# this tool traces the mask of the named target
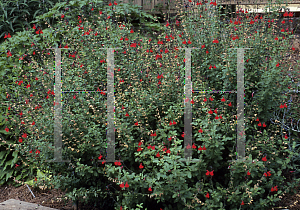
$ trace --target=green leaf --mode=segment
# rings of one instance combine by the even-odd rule
[[[192,178],[191,173],[190,171],[187,171],[187,174],[188,178],[192,179],[190,178]]]
[[[14,171],[15,170],[11,170],[7,173],[6,174],[6,181],[9,179]]]

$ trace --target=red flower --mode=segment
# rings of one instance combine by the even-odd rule
[[[200,133],[203,133],[203,130],[201,128],[197,131]]]
[[[138,126],[138,122],[136,122],[135,125]]]
[[[285,135],[285,139],[288,139],[288,137],[286,133]]]
[[[263,123],[263,127],[266,127],[265,122]]]
[[[266,162],[267,161],[266,156],[262,158],[262,161]]]
[[[123,188],[124,188],[124,183],[120,184],[120,187]]]
[[[206,198],[209,198],[209,193],[207,191]]]
[[[149,186],[148,191],[152,191],[151,186],[150,188]]]
[[[157,136],[156,133],[156,131],[154,134],[150,134],[150,136]]]
[[[25,138],[27,138],[27,134],[25,133],[23,133],[22,137]]]
[[[259,122],[258,126],[261,126],[261,123]]]
[[[206,175],[209,176],[213,176],[214,175],[213,172],[214,170],[210,172],[207,170]]]
[[[280,64],[278,63],[277,62],[276,67],[279,67]]]
[[[247,175],[249,176],[251,174],[248,169]]]
[[[40,154],[40,151],[38,150],[36,150],[36,154]]]
[[[204,102],[208,101],[206,100],[208,99],[204,98]]]
[[[129,188],[128,182],[127,183],[126,181],[125,188]]]
[[[7,36],[6,33],[4,38],[11,38],[11,36],[9,32]]]
[[[213,98],[211,98],[211,95],[209,99],[212,101],[213,101]]]
[[[214,5],[215,7],[217,5],[216,2],[211,2],[210,4]]]
[[[244,201],[242,201],[241,205],[244,205]]]
[[[218,43],[220,42],[216,39],[217,40],[214,39],[213,43]]]
[[[159,151],[156,155],[156,157],[160,157]]]
[[[9,130],[6,125],[5,131],[8,132],[9,132]]]
[[[223,102],[227,101],[224,99],[224,97],[220,100]]]
[[[19,138],[19,142],[22,143],[23,139],[22,141],[22,138]]]
[[[139,168],[141,169],[145,168],[144,167],[141,162]]]

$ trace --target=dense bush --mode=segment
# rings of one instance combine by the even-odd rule
[[[197,209],[237,209],[241,207],[248,209],[263,209],[274,204],[282,193],[286,192],[297,183],[282,185],[285,178],[284,173],[294,168],[290,163],[291,157],[299,155],[294,150],[296,145],[294,132],[290,136],[275,133],[279,128],[267,122],[271,116],[270,110],[281,109],[279,104],[284,104],[287,96],[282,94],[288,84],[294,89],[296,84],[289,84],[288,78],[280,78],[282,68],[277,50],[287,51],[286,42],[290,34],[283,32],[286,40],[277,41],[269,30],[264,33],[255,33],[253,37],[246,31],[246,39],[240,30],[233,31],[233,25],[239,25],[238,21],[226,27],[204,13],[194,18],[194,24],[186,22],[185,32],[172,31],[175,21],[165,27],[166,32],[153,39],[149,39],[133,30],[130,24],[125,24],[115,28],[109,17],[115,14],[105,7],[102,12],[93,10],[95,18],[84,12],[94,8],[86,3],[79,3],[86,6],[84,10],[72,10],[72,14],[78,14],[81,18],[72,19],[65,13],[70,22],[60,22],[53,28],[43,30],[43,35],[34,35],[35,45],[32,50],[29,43],[24,43],[29,49],[26,57],[41,70],[37,71],[30,66],[22,65],[22,72],[15,72],[7,77],[13,83],[17,80],[15,88],[20,95],[24,96],[23,101],[30,98],[30,103],[22,107],[16,107],[15,113],[22,111],[30,122],[35,121],[36,128],[18,129],[29,134],[25,141],[16,147],[25,157],[30,157],[29,151],[36,149],[40,152],[34,162],[32,157],[28,160],[40,169],[50,171],[52,176],[51,180],[45,182],[48,186],[52,185],[68,192],[67,197],[74,199],[96,200],[103,205],[113,208],[136,208],[138,204],[143,203],[145,208],[158,209],[187,209],[189,205]],[[116,160],[121,159],[123,163],[98,163],[96,159],[105,159],[106,136],[105,127],[106,93],[63,93],[63,159],[70,159],[71,163],[48,163],[44,160],[53,159],[53,119],[53,81],[53,50],[41,50],[54,46],[71,49],[62,51],[63,62],[62,67],[62,90],[106,89],[107,81],[106,50],[98,48],[113,47],[122,47],[115,52],[115,84]],[[236,50],[227,50],[231,47],[252,47],[245,52],[245,115],[246,157],[253,162],[227,162],[234,159],[236,132],[234,123],[237,114],[235,110],[236,94],[214,94],[194,93],[192,104],[193,108],[193,144],[186,148],[193,150],[193,159],[199,162],[184,162],[184,115],[185,53],[176,49],[195,46],[201,48],[192,50],[192,74],[193,89],[236,90]],[[21,57],[25,50],[18,47],[20,41],[26,42],[32,32],[26,31],[19,37],[12,37],[16,49],[20,50]],[[269,53],[271,59],[268,63],[260,62],[262,53]],[[15,74],[24,77],[24,86],[30,83],[30,87],[21,87],[20,79],[10,76]],[[7,61],[13,63],[18,57],[8,56]],[[43,106],[37,119],[33,119],[34,114]],[[10,49],[12,53],[14,45],[9,46],[2,45],[3,49]],[[250,26],[257,23],[246,18]],[[16,128],[16,136],[23,135]],[[114,6],[116,13],[121,4]],[[257,133],[258,127],[262,128],[262,133]],[[271,45],[272,49],[265,51],[266,47]],[[293,147],[293,150],[287,148],[286,144]],[[257,97],[253,97],[252,92],[256,92]],[[11,120],[16,120],[16,116],[11,116]],[[23,63],[19,60],[18,68]],[[52,31],[61,32],[54,35]],[[275,16],[275,11],[269,17]],[[43,58],[37,54],[43,53]],[[54,14],[50,12],[44,16]],[[232,34],[239,39],[232,38]],[[287,140],[294,140],[292,144]],[[32,110],[31,114],[26,112]]]
[[[10,56],[6,53],[3,53],[1,63],[1,76],[3,76],[2,86],[0,92],[2,100],[1,107],[0,125],[1,141],[1,151],[0,156],[2,161],[0,167],[5,170],[0,172],[1,184],[12,184],[17,186],[21,185],[12,181],[15,176],[17,180],[22,179],[25,181],[34,174],[37,172],[36,167],[32,165],[14,149],[15,143],[19,143],[21,137],[23,139],[27,139],[18,134],[10,132],[6,132],[5,128],[10,127],[19,128],[19,133],[25,129],[24,121],[20,120],[22,116],[18,120],[14,121],[8,120],[12,112],[17,112],[17,107],[25,102],[20,100],[18,99],[23,97],[21,92],[15,90],[15,81],[20,73],[20,69],[24,69],[28,68],[28,65],[33,59],[26,56],[19,58],[19,65],[14,65],[7,60]],[[66,14],[65,20],[78,18],[72,11],[78,9],[78,1],[71,4],[63,3],[57,4],[48,12],[44,11],[43,15],[39,16],[35,22],[27,27],[23,27],[23,31],[19,31],[22,29],[16,29],[15,32],[18,32],[18,36],[11,33],[12,37],[4,38],[5,42],[2,46],[3,52],[8,51],[5,49],[10,49],[9,53],[19,52],[24,49],[24,44],[28,45],[35,49],[38,44],[39,40],[43,40],[39,31],[47,32],[49,23],[57,23],[62,16],[62,14]],[[142,21],[145,18],[154,20],[155,19],[144,12],[140,12],[135,5],[127,4],[122,8],[115,12],[119,17],[113,17],[113,24],[117,25],[115,21],[125,19],[129,16],[124,11],[130,12],[132,16],[140,16]],[[41,51],[36,50],[33,56],[40,64],[45,64],[43,59],[38,55],[43,50],[41,47]],[[29,99],[26,103],[42,113],[43,108],[39,100],[38,108],[34,107]],[[4,8],[9,11],[18,11],[17,5],[13,6],[16,8],[5,6]],[[62,39],[62,34],[58,34],[55,40],[56,42]],[[41,90],[45,89],[43,82],[38,81]],[[97,2],[100,3],[100,8],[110,7],[102,4],[102,0]],[[158,30],[159,24],[151,23],[151,26],[155,26]],[[30,177],[28,172],[28,163],[31,171]],[[27,19],[23,25],[29,24]],[[34,36],[32,36],[32,27],[34,30]],[[33,134],[28,130],[27,135]],[[53,18],[55,13],[58,18]],[[6,27],[2,26],[4,32]],[[6,31],[7,35],[11,31]],[[35,18],[29,18],[30,21]],[[25,40],[30,40],[30,42],[27,41],[24,43]],[[11,49],[14,45],[15,49]],[[43,92],[46,94],[47,90]],[[28,124],[31,125],[33,121]],[[82,7],[84,10],[85,6]],[[33,41],[31,40],[35,37]]]

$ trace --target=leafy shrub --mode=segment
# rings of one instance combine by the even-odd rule
[[[50,170],[52,174],[51,180],[45,180],[46,185],[67,190],[67,196],[73,200],[96,200],[110,208],[136,208],[140,204],[149,209],[187,209],[189,205],[195,208],[220,209],[263,209],[273,205],[279,200],[278,196],[289,191],[299,180],[287,186],[282,185],[285,179],[284,172],[294,169],[290,164],[290,158],[299,155],[286,147],[287,139],[293,139],[294,135],[286,136],[276,134],[277,127],[266,122],[271,118],[270,110],[278,109],[287,97],[282,94],[288,84],[288,77],[283,80],[278,77],[281,67],[277,50],[288,50],[283,47],[286,40],[276,44],[271,33],[255,34],[253,40],[241,42],[241,31],[231,33],[232,25],[224,28],[215,27],[212,36],[209,30],[200,29],[199,25],[212,24],[215,19],[206,16],[195,18],[196,24],[185,24],[188,32],[179,34],[171,32],[170,26],[166,26],[166,32],[151,41],[142,35],[138,36],[129,23],[115,29],[107,17],[113,15],[109,10],[102,10],[105,19],[88,17],[99,27],[94,28],[90,22],[85,22],[83,11],[78,20],[81,26],[74,22],[58,22],[56,31],[60,31],[64,38],[60,43],[56,43],[59,39],[52,28],[43,30],[44,35],[35,36],[37,49],[30,49],[28,54],[32,55],[33,51],[39,52],[54,45],[63,48],[70,48],[66,53],[62,50],[64,71],[62,90],[72,90],[76,88],[105,90],[107,81],[106,51],[96,49],[108,47],[122,47],[115,54],[115,99],[116,142],[115,155],[124,162],[114,164],[95,162],[105,158],[106,135],[105,94],[93,93],[83,93],[63,94],[65,110],[62,122],[64,132],[62,153],[64,161],[70,159],[71,163],[48,163],[44,161],[53,159],[53,120],[52,86],[53,74],[47,69],[45,76],[30,67],[23,70],[32,73],[28,78],[32,87],[38,87],[39,80],[43,80],[43,89],[49,89],[47,93],[35,93],[33,103],[39,98],[44,100],[42,114],[36,121],[37,127],[45,129],[34,134],[32,128],[26,143],[18,145],[23,155],[28,157],[28,152],[35,145],[40,152],[34,164],[44,170]],[[221,94],[196,94],[193,98],[193,123],[193,144],[186,148],[193,150],[193,159],[199,162],[182,162],[184,158],[184,93],[185,57],[183,52],[176,49],[192,46],[201,46],[192,51],[192,80],[194,89],[220,89],[234,90],[236,82],[236,51],[228,48],[251,46],[252,50],[245,51],[245,113],[246,159],[253,161],[228,163],[235,154],[235,137],[236,133],[234,121],[237,114],[234,107],[237,102],[235,95],[227,93]],[[272,51],[267,51],[273,59],[267,64],[258,61],[265,48],[272,45]],[[53,51],[47,51],[39,68],[45,68],[46,64],[53,68],[50,61],[54,55]],[[31,94],[23,88],[16,86],[20,94],[25,97]],[[226,35],[233,33],[238,34],[239,38],[231,41]],[[259,127],[265,128],[260,135],[255,132]],[[32,121],[32,117],[24,111],[24,115]],[[290,34],[283,32],[287,40]],[[257,94],[256,98],[251,97],[253,92]],[[224,37],[219,34],[227,30]],[[166,46],[159,49],[161,42]],[[279,89],[276,82],[282,85]],[[297,142],[293,142],[293,150]],[[74,6],[80,2],[74,1]],[[197,28],[199,33],[194,33]],[[13,37],[17,40],[22,38]]]

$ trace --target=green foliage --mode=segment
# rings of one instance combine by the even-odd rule
[[[281,134],[276,135],[277,127],[269,124],[257,136],[257,117],[263,124],[271,117],[270,110],[277,109],[286,97],[282,94],[288,84],[288,80],[279,77],[282,66],[275,66],[280,59],[276,52],[282,43],[274,43],[274,38],[270,33],[254,35],[256,39],[243,42],[238,40],[232,41],[221,36],[224,31],[241,35],[241,31],[231,32],[233,25],[220,28],[209,28],[215,32],[200,29],[201,25],[209,23],[216,25],[220,22],[203,14],[203,18],[198,18],[195,24],[186,23],[186,31],[180,38],[178,30],[170,36],[171,29],[167,27],[165,32],[149,41],[145,34],[137,34],[130,23],[125,23],[122,30],[106,16],[115,16],[108,5],[101,8],[103,17],[95,10],[92,16],[88,12],[93,7],[87,3],[77,0],[69,3],[74,7],[64,14],[68,22],[60,21],[54,26],[43,30],[43,34],[32,35],[33,30],[21,32],[1,45],[2,50],[10,50],[14,56],[1,55],[7,81],[4,88],[11,90],[11,101],[19,99],[23,106],[13,103],[10,119],[4,126],[8,126],[16,139],[25,132],[29,135],[22,144],[18,144],[15,150],[29,159],[30,164],[50,174],[49,179],[39,180],[35,186],[42,182],[47,185],[67,191],[67,197],[73,200],[96,201],[110,208],[137,209],[186,209],[190,206],[200,209],[261,209],[272,205],[278,200],[278,196],[287,191],[298,182],[285,186],[283,173],[295,168],[290,164],[290,158],[300,155],[285,146],[290,143]],[[238,162],[228,163],[235,155],[236,130],[234,129],[236,95],[227,93],[206,94],[193,93],[193,125],[193,159],[198,162],[184,162],[184,139],[182,135],[184,128],[184,99],[185,52],[174,49],[205,45],[204,49],[192,49],[192,81],[194,90],[236,90],[236,50],[228,50],[232,44],[233,48],[251,46],[251,50],[245,50],[245,59],[249,60],[245,65],[245,109],[246,159],[251,162]],[[101,48],[121,48],[114,53],[115,67],[115,96],[116,160],[122,160],[121,165],[97,162],[98,157],[105,159],[106,139],[106,94],[81,92],[77,94],[76,90],[106,90],[107,78],[106,50]],[[48,163],[53,157],[54,152],[53,139],[54,97],[52,93],[54,80],[53,63],[54,51],[45,49],[51,47],[70,48],[62,51],[62,90],[75,90],[75,92],[62,94],[63,103],[62,122],[63,138],[62,158],[71,162]],[[59,9],[66,5],[61,3],[32,22],[37,24],[46,17],[60,17]],[[36,126],[21,127],[18,123],[20,110],[25,116],[28,124],[35,120]],[[266,47],[272,45],[274,51],[267,51],[273,59],[266,65],[261,57]],[[124,14],[127,6],[120,4],[114,12],[118,14]],[[41,152],[34,159],[28,151],[36,149]],[[14,83],[22,78],[24,86]],[[191,44],[182,44],[183,40],[190,40]],[[17,60],[26,53],[25,60]],[[24,105],[24,101],[29,98],[31,102]],[[278,191],[270,191],[278,185]],[[175,41],[168,42],[166,36]],[[251,98],[255,90],[257,97]],[[220,43],[212,43],[217,38]],[[163,41],[164,45],[160,45],[157,41]],[[0,96],[6,93],[1,89]],[[27,66],[26,59],[32,63]],[[210,115],[208,111],[217,110]],[[196,149],[204,146],[206,150]],[[166,48],[170,53],[163,53]],[[140,10],[132,10],[139,14]],[[25,88],[29,82],[31,87]],[[254,109],[258,104],[258,112]],[[215,174],[207,175],[208,171]],[[169,125],[174,121],[176,125]],[[272,175],[264,176],[268,172]],[[126,187],[119,187],[123,183]],[[35,45],[31,46],[32,39]],[[141,163],[144,168],[139,168]],[[226,101],[220,101],[224,97]]]

